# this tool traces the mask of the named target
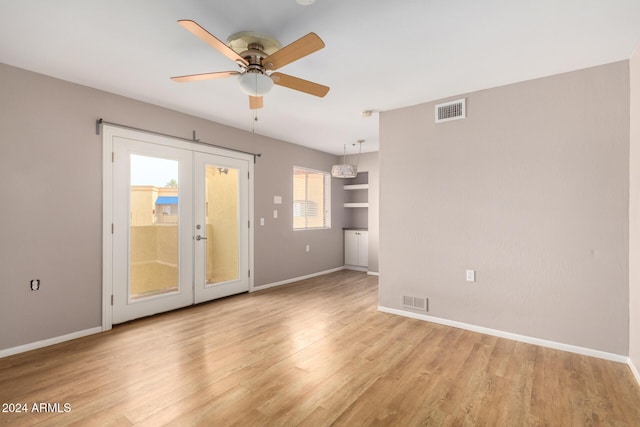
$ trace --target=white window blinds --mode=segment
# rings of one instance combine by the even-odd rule
[[[331,196],[330,192],[331,182],[330,174],[326,172],[312,170],[298,167],[293,167],[293,229],[307,229],[330,228],[330,213],[331,209],[330,204]]]

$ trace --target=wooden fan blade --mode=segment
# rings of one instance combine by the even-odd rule
[[[187,75],[181,76],[171,77],[171,80],[178,82],[190,82],[194,81],[214,79],[223,78],[234,76],[241,73],[234,71],[225,71],[223,72],[216,72],[197,74]]]
[[[270,76],[274,82],[274,84],[296,90],[319,97],[323,97],[329,92],[330,88],[326,86],[295,77],[289,75],[276,72]]]
[[[254,109],[258,109],[263,108],[263,97],[257,97],[249,96],[249,108],[253,110]]]
[[[297,60],[325,47],[324,42],[316,34],[312,32],[277,51],[268,57],[263,59],[262,64],[267,70],[275,70],[281,67]]]
[[[248,66],[248,62],[237,53],[194,21],[192,20],[178,20],[179,24],[196,36],[207,43],[211,46],[230,59],[234,61],[243,63]]]

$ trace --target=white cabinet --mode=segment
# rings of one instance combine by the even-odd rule
[[[368,267],[368,231],[364,230],[348,230],[344,230],[344,255],[345,259],[344,261],[346,266],[364,267]]]

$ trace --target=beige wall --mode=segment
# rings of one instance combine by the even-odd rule
[[[629,282],[630,292],[629,313],[630,311],[629,350],[630,358],[637,372],[640,373],[640,49],[637,48],[630,61],[630,158],[630,205],[629,230],[630,234],[629,255],[629,269],[630,277]]]
[[[237,169],[229,168],[226,174],[221,174],[215,166],[206,166],[206,225],[207,229],[206,274],[206,283],[218,283],[238,278],[238,256],[239,252],[238,239],[239,226],[238,221],[238,208],[239,174]]]
[[[178,236],[177,215],[162,215],[155,203],[159,196],[178,196],[177,188],[160,188],[153,186],[132,186],[130,196],[130,259],[131,263],[130,280],[132,295],[140,295],[157,290],[177,287],[178,281]]]
[[[177,196],[178,192],[176,188],[160,188],[153,186],[132,186],[130,196],[130,214],[131,220],[130,225],[135,226],[139,226],[166,223],[174,224],[178,222],[178,218],[177,214],[170,213],[169,215],[164,215],[162,211],[163,206],[157,206],[155,203],[158,197],[167,196]]]
[[[429,297],[431,316],[626,356],[629,349],[628,205],[629,197],[629,62],[621,62],[467,94],[467,119],[434,125],[434,102],[382,113],[380,120],[380,273],[380,305],[401,310],[402,294]],[[476,269],[477,282],[465,282],[465,269]]]
[[[0,350],[98,327],[101,322],[102,137],[95,132],[95,119],[100,118],[162,133],[190,138],[195,129],[200,140],[223,146],[262,153],[255,167],[255,269],[252,273],[257,286],[285,280],[342,266],[342,209],[332,210],[332,230],[292,231],[292,169],[294,165],[320,170],[329,171],[337,156],[286,143],[137,101],[0,64],[0,173],[3,179],[2,205],[12,209],[0,209],[0,223],[3,227],[0,242],[0,324],[5,325],[0,332]],[[273,195],[283,196],[279,219],[273,219]],[[41,290],[34,292],[29,291],[29,280],[41,278]],[[342,200],[336,188],[332,191],[336,198],[333,206],[340,206]],[[259,217],[265,217],[265,226],[256,225]],[[309,254],[304,251],[306,243],[313,249]]]
[[[178,225],[160,224],[158,225],[144,225],[132,226],[130,230],[130,258],[131,262],[130,273],[131,295],[143,295],[149,292],[177,288],[178,284]]]
[[[131,186],[130,203],[130,225],[135,226],[151,225],[155,222],[154,219],[155,201],[158,196],[158,188],[153,186]]]

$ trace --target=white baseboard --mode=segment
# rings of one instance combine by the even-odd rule
[[[630,357],[627,362],[627,363],[631,370],[638,384],[639,386],[640,384],[640,372],[636,367]]]
[[[333,269],[332,269],[293,278],[281,281],[263,285],[256,286],[254,285],[250,292],[271,288],[296,282],[331,273],[343,270],[345,267],[338,267]]]
[[[378,306],[378,310],[383,312],[417,319],[471,331],[499,337],[541,346],[574,353],[627,364],[629,363],[629,357],[582,347],[561,343],[546,340],[478,326],[436,317],[380,306]]]
[[[49,346],[82,337],[102,332],[103,328],[101,326],[72,333],[65,335],[43,340],[11,348],[0,350],[0,358],[25,352]]]
[[[379,276],[379,272],[367,271],[367,274],[370,275],[375,276]]]
[[[368,270],[368,268],[366,267],[349,265],[345,265],[343,269],[350,270],[363,272],[367,272]]]

